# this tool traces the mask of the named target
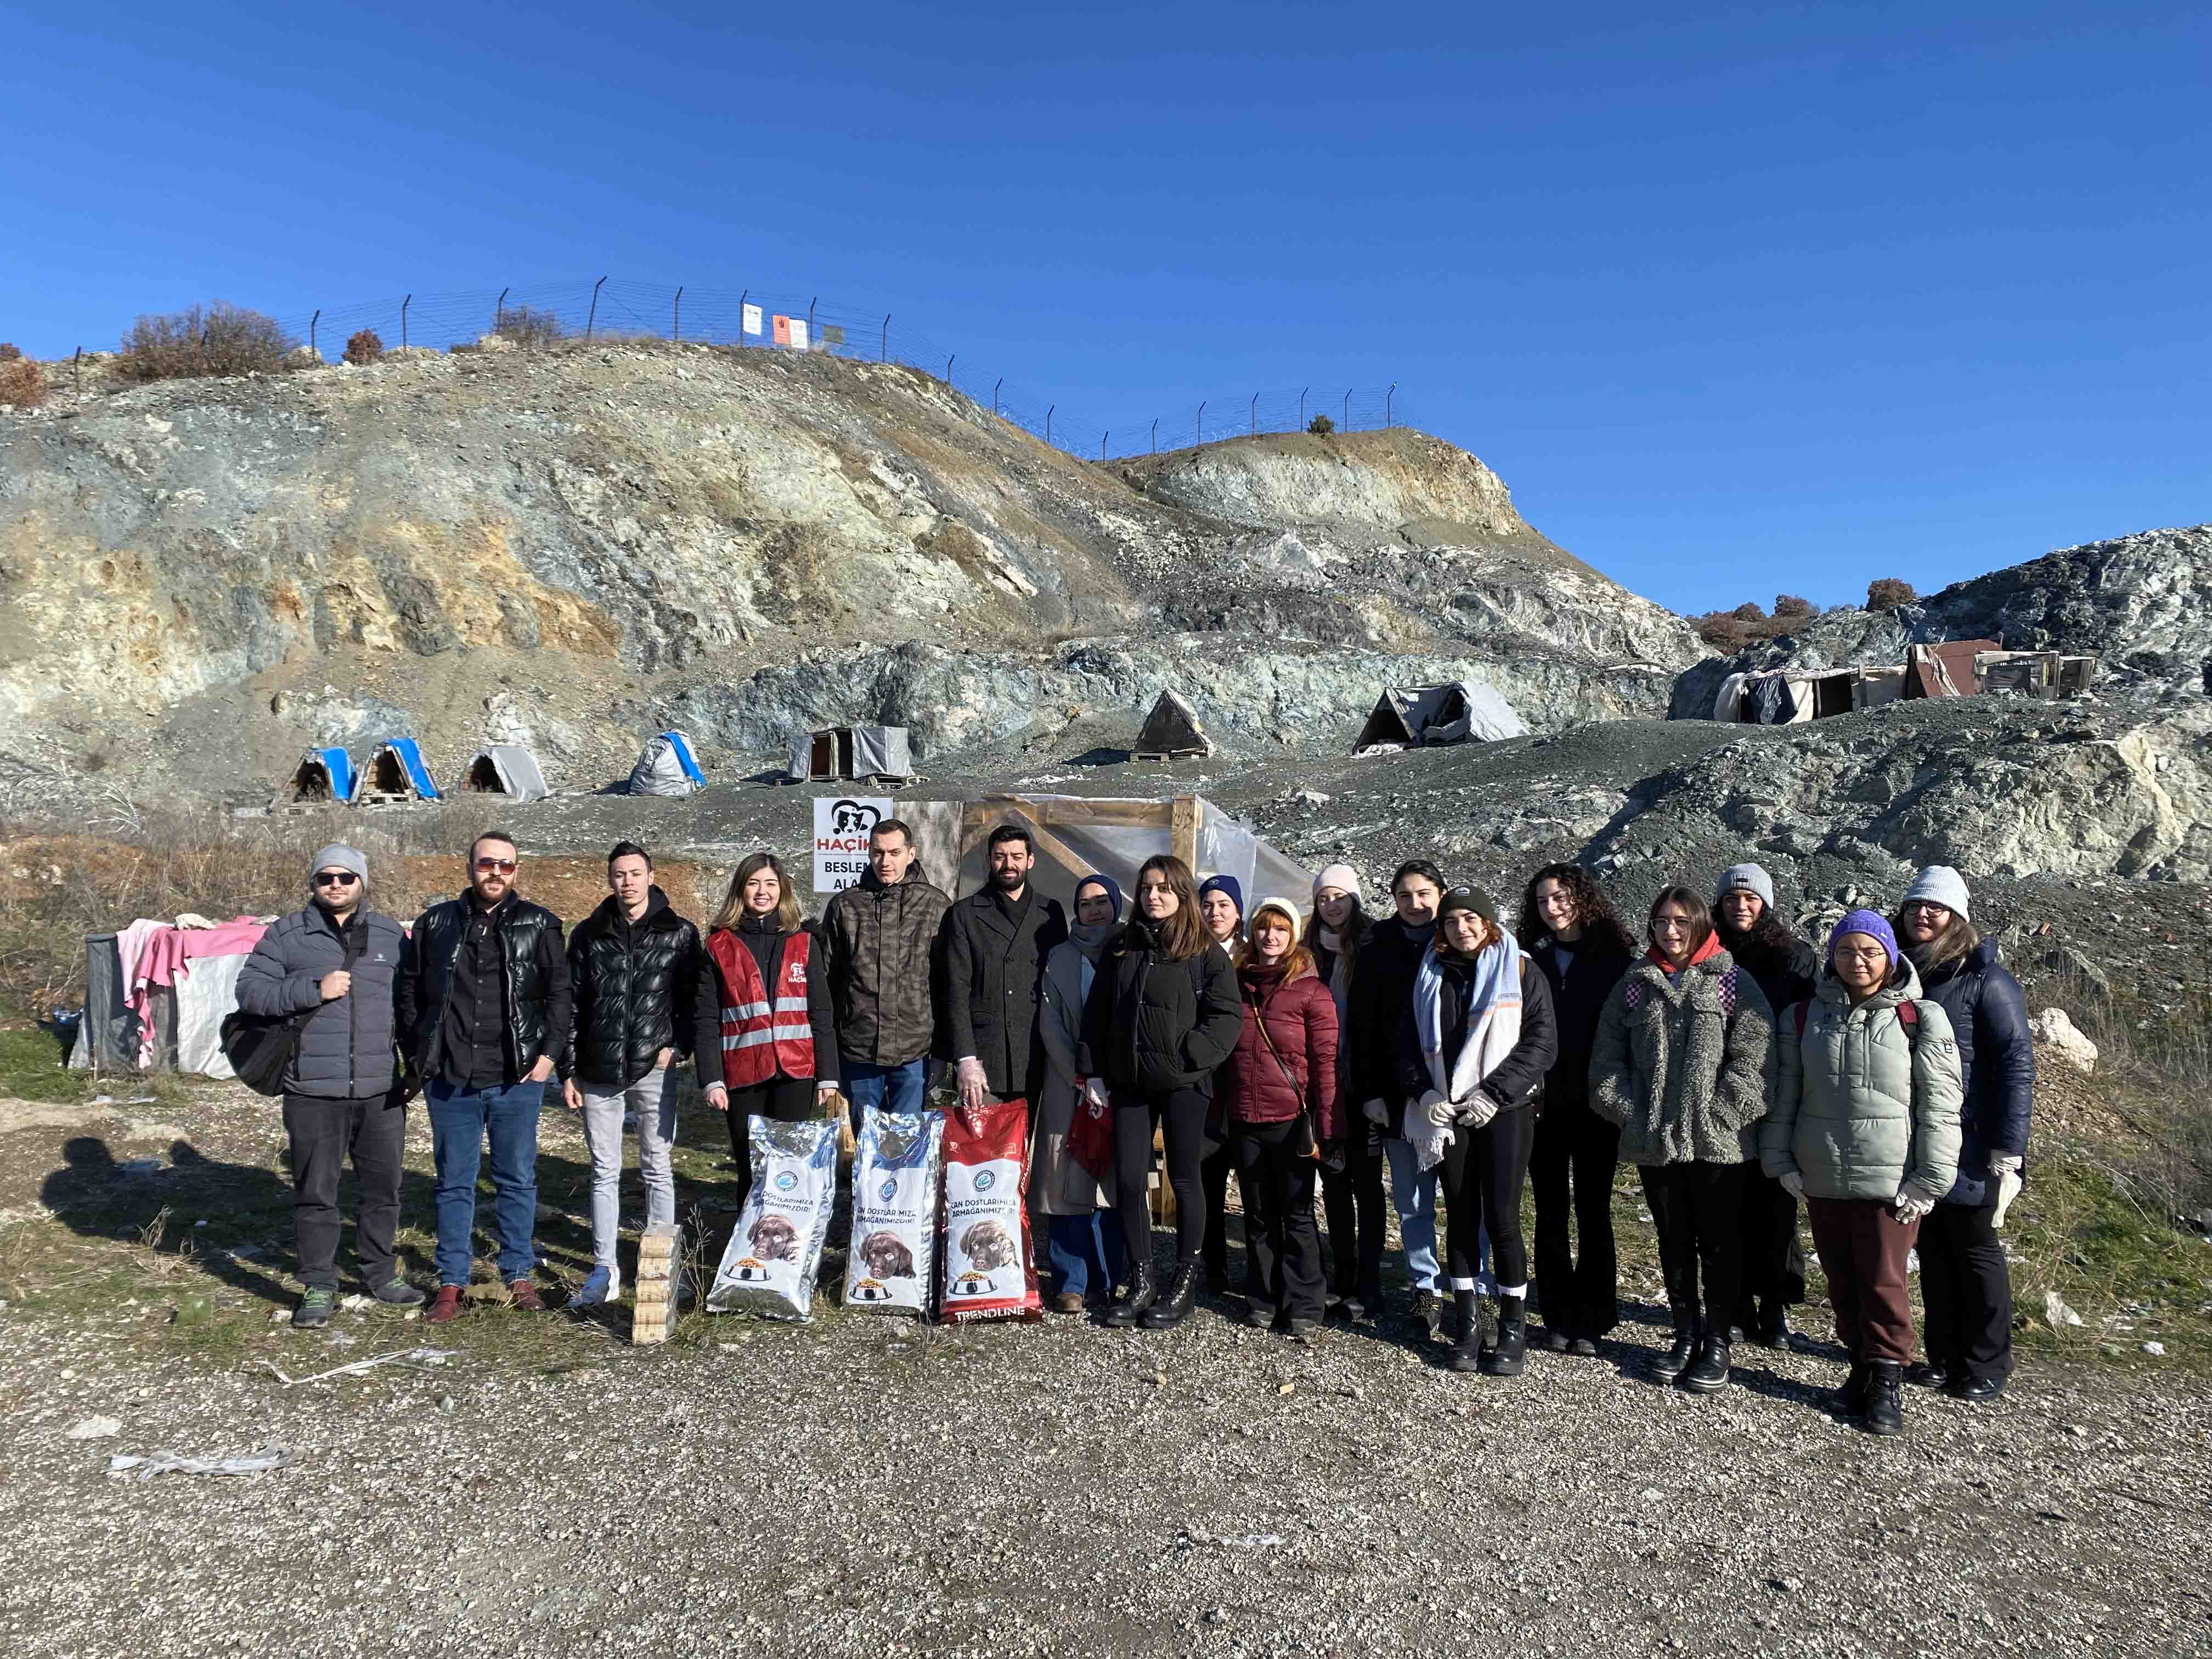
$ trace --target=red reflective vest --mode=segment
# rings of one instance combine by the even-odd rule
[[[798,1079],[816,1076],[816,1061],[808,1007],[808,979],[811,937],[802,929],[785,938],[772,992],[764,983],[751,951],[727,929],[716,929],[709,936],[707,948],[720,971],[725,998],[720,1009],[723,1070],[729,1088],[756,1086],[780,1074]]]

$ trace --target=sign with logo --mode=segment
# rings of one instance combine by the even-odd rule
[[[809,349],[809,324],[805,319],[793,317],[788,319],[789,345],[795,349],[804,351]]]
[[[763,311],[760,306],[749,302],[743,305],[741,319],[743,334],[758,337],[763,331]]]
[[[866,870],[870,835],[878,822],[895,815],[890,798],[819,798],[814,801],[813,850],[815,893],[833,893],[857,884]]]

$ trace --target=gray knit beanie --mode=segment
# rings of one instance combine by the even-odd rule
[[[310,879],[318,872],[326,869],[348,870],[366,883],[368,872],[365,854],[355,848],[341,843],[325,845],[315,854],[309,866]]]
[[[1736,891],[1750,891],[1759,897],[1766,909],[1771,910],[1775,904],[1775,894],[1771,878],[1763,867],[1754,863],[1741,863],[1730,866],[1723,872],[1717,885],[1714,896],[1716,903],[1730,893]]]
[[[1962,918],[1970,917],[1970,896],[1966,882],[1956,868],[1938,864],[1921,868],[1904,895],[1903,904],[1921,899],[1942,906]]]

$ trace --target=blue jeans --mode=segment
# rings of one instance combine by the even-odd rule
[[[1126,1258],[1119,1218],[1113,1212],[1095,1210],[1087,1216],[1055,1215],[1046,1218],[1048,1257],[1053,1277],[1053,1294],[1091,1295],[1095,1275],[1098,1294],[1110,1294],[1122,1273]]]
[[[537,1133],[545,1084],[533,1081],[479,1091],[433,1080],[425,1090],[434,1141],[436,1237],[435,1263],[441,1286],[465,1286],[470,1282],[478,1175],[487,1138],[500,1248],[497,1267],[503,1284],[531,1277],[536,1264],[533,1235],[536,1195]]]
[[[864,1109],[870,1106],[898,1114],[913,1115],[924,1109],[928,1062],[926,1058],[889,1067],[839,1056],[843,1091],[852,1105],[855,1133],[860,1127]]]
[[[1396,1137],[1384,1137],[1382,1142],[1389,1171],[1392,1200],[1398,1216],[1407,1269],[1414,1290],[1445,1295],[1452,1289],[1447,1276],[1440,1275],[1437,1248],[1437,1195],[1443,1164],[1439,1163],[1425,1172],[1419,1170],[1417,1155],[1412,1143]],[[1494,1294],[1494,1282],[1489,1272],[1489,1242],[1486,1226],[1478,1237],[1476,1289],[1483,1294]]]

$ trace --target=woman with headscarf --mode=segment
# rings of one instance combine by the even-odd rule
[[[1906,1263],[1923,1220],[1953,1188],[1959,1171],[1961,1066],[1950,1019],[1939,1002],[1923,995],[1917,975],[1884,917],[1863,908],[1846,915],[1834,929],[1816,998],[1792,1011],[1779,1026],[1779,1078],[1760,1145],[1765,1170],[1807,1203],[1816,1250],[1828,1285],[1838,1334],[1853,1364],[1832,1402],[1873,1434],[1893,1434],[1900,1430],[1903,1370],[1914,1352]]]
[[[1397,1046],[1405,1138],[1423,1168],[1442,1165],[1443,1203],[1449,1218],[1446,1263],[1456,1314],[1451,1369],[1502,1376],[1519,1376],[1525,1364],[1528,1257],[1521,1227],[1522,1199],[1533,1139],[1534,1106],[1559,1048],[1548,982],[1498,921],[1496,904],[1483,890],[1462,884],[1447,890],[1438,908],[1437,928],[1400,1021]],[[1486,1232],[1492,1252],[1498,1296],[1496,1335],[1486,1340],[1475,1283],[1480,1238]]]
[[[2001,1392],[2011,1372],[2013,1303],[2006,1257],[1996,1234],[2020,1187],[2033,1114],[2036,1060],[2021,985],[2000,963],[1996,940],[1981,939],[1969,918],[1970,896],[1964,878],[1952,867],[1933,865],[1919,871],[1905,893],[1895,925],[1899,942],[1919,975],[1925,999],[1943,1007],[1959,1048],[1963,1097],[1958,1177],[1950,1190],[1923,1220],[1917,1237],[1928,1363],[1908,1369],[1906,1379],[1971,1402],[1986,1401]]]
[[[1348,864],[1325,866],[1313,883],[1314,905],[1301,940],[1334,1003],[1339,1022],[1338,1085],[1346,1124],[1345,1138],[1324,1152],[1319,1175],[1330,1251],[1337,1263],[1330,1297],[1340,1307],[1344,1297],[1358,1297],[1362,1235],[1373,1236],[1375,1261],[1379,1265],[1385,1218],[1380,1150],[1366,1154],[1373,1140],[1373,1126],[1353,1111],[1351,1091],[1351,1048],[1346,1030],[1352,981],[1371,925],[1363,908],[1360,878]]]
[[[1326,1313],[1321,1246],[1314,1213],[1314,1177],[1317,1162],[1341,1140],[1337,1058],[1338,1024],[1334,1002],[1297,936],[1298,915],[1290,901],[1269,897],[1254,908],[1237,963],[1244,1027],[1219,1076],[1221,1099],[1246,1208],[1248,1322],[1261,1328],[1279,1328],[1294,1339],[1310,1334]]]
[[[1078,1053],[1083,1011],[1101,954],[1121,920],[1122,896],[1117,884],[1103,874],[1091,874],[1077,883],[1070,938],[1049,952],[1040,984],[1038,1027],[1047,1064],[1036,1108],[1030,1183],[1032,1213],[1043,1222],[1054,1309],[1064,1314],[1081,1314],[1092,1291],[1109,1297],[1121,1277],[1125,1255],[1110,1173],[1096,1176],[1073,1155],[1069,1138],[1079,1103]]]
[[[1237,1166],[1225,1124],[1217,1121],[1209,1125],[1209,1138],[1216,1148],[1201,1158],[1200,1173],[1205,1203],[1205,1235],[1201,1253],[1211,1290],[1218,1292],[1229,1288],[1227,1265],[1227,1186]],[[1204,878],[1199,884],[1200,911],[1207,933],[1233,961],[1241,951],[1245,937],[1244,897],[1240,882],[1234,876],[1218,872]]]
[[[1139,868],[1133,916],[1106,944],[1085,1009],[1077,1070],[1109,1103],[1117,1206],[1132,1262],[1128,1289],[1106,1316],[1112,1327],[1172,1328],[1187,1317],[1195,1300],[1205,1219],[1198,1170],[1212,1103],[1214,1075],[1235,1047],[1243,1024],[1234,968],[1201,921],[1195,879],[1180,857],[1156,854]],[[1176,1198],[1176,1268],[1164,1297],[1152,1257],[1146,1192],[1155,1128],[1164,1139],[1167,1182]]]
[[[1737,1308],[1730,1313],[1735,1329],[1772,1348],[1789,1345],[1788,1310],[1805,1300],[1804,1258],[1799,1236],[1796,1201],[1756,1164],[1747,1167],[1742,1197],[1742,1274]],[[1775,891],[1770,873],[1756,863],[1741,863],[1726,869],[1717,884],[1713,919],[1722,945],[1759,985],[1778,1023],[1793,1006],[1813,995],[1820,963],[1815,949],[1785,927],[1775,915]]]
[[[1592,1048],[1601,1011],[1636,954],[1603,889],[1586,870],[1569,863],[1540,866],[1528,884],[1519,918],[1518,939],[1548,983],[1558,1030],[1558,1054],[1547,1080],[1534,1131],[1530,1170],[1535,1215],[1533,1265],[1546,1322],[1541,1346],[1550,1352],[1595,1357],[1597,1340],[1613,1331],[1618,1321],[1618,1267],[1611,1207],[1620,1128],[1590,1109],[1589,1083]]]
[[[1674,1328],[1670,1349],[1649,1364],[1654,1376],[1699,1394],[1727,1386],[1732,1361],[1729,1321],[1737,1301],[1741,1267],[1741,1195],[1746,1164],[1756,1157],[1773,1070],[1773,1023],[1762,992],[1718,942],[1705,899],[1690,888],[1673,884],[1656,896],[1648,920],[1649,950],[1607,1000],[1593,1044],[1589,1100],[1594,1111],[1622,1127],[1620,1156],[1637,1166],[1655,1225]]]

